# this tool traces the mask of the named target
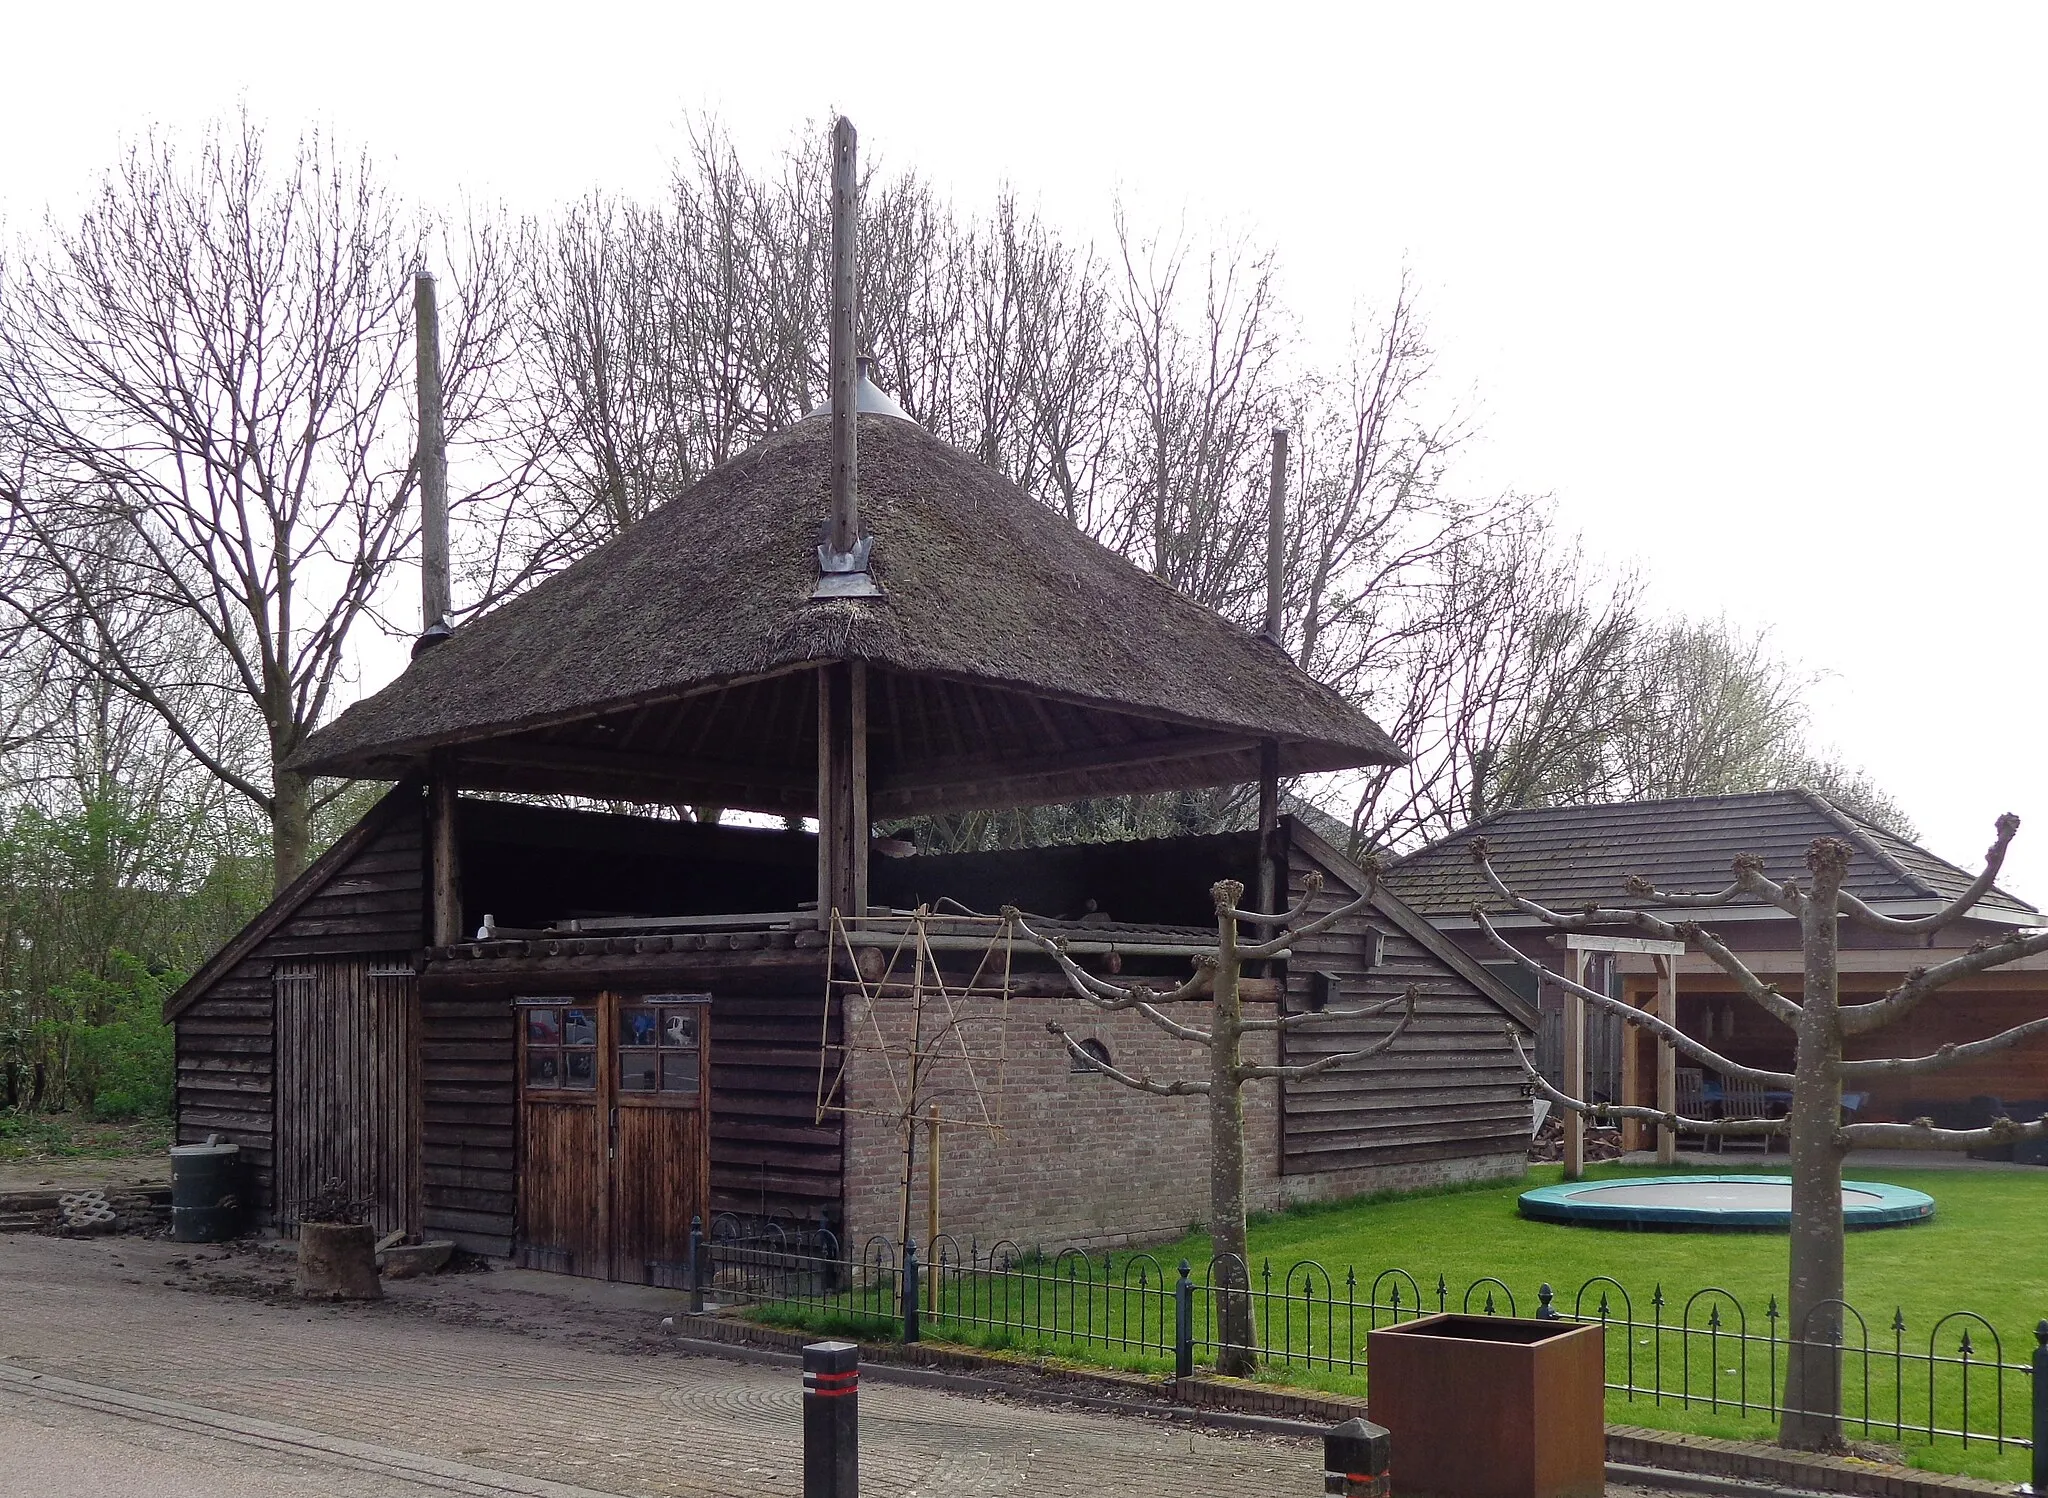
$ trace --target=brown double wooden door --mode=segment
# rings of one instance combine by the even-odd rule
[[[681,1284],[692,1216],[705,1213],[708,1197],[709,1002],[704,995],[606,993],[593,996],[526,998],[518,1000],[521,1137],[517,1257],[527,1267],[642,1283]]]

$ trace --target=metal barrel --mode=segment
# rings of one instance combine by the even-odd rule
[[[171,1147],[172,1239],[181,1242],[219,1242],[234,1237],[241,1229],[243,1219],[240,1147],[210,1139],[205,1143]]]

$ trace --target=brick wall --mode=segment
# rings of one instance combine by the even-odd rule
[[[1172,1238],[1208,1216],[1207,1098],[1200,1096],[1165,1098],[1140,1093],[1099,1074],[1075,1072],[1063,1044],[1044,1027],[1055,1018],[1077,1037],[1101,1039],[1117,1068],[1163,1080],[1205,1078],[1209,1055],[1203,1048],[1173,1039],[1136,1014],[1103,1014],[1071,999],[1012,997],[1002,1087],[996,1087],[992,1068],[983,1066],[983,1096],[1005,1124],[1000,1138],[980,1128],[944,1128],[941,1145],[940,1230],[966,1242],[1009,1238],[1030,1247],[1107,1246]],[[846,1203],[849,1244],[897,1234],[904,1163],[900,1133],[891,1118],[853,1114],[848,1117]],[[1254,1082],[1245,1089],[1248,1202],[1254,1211],[1280,1205],[1276,1086]],[[896,1094],[879,1053],[857,1050],[848,1069],[849,1101],[855,1106],[891,1110]],[[913,1232],[925,1237],[928,1132],[920,1127],[912,1194]],[[957,1062],[940,1072],[941,1085],[954,1095],[942,1103],[942,1114],[970,1112]],[[1270,1037],[1247,1036],[1248,1059],[1271,1060]],[[1184,1017],[1200,1024],[1207,1006],[1188,1005]],[[1288,1181],[1288,1199],[1302,1197],[1307,1181]]]

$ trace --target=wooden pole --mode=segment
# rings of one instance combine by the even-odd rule
[[[1568,989],[1564,996],[1564,1093],[1573,1099],[1584,1100],[1586,1075],[1585,1058],[1586,1023],[1585,1002],[1581,996]],[[1584,1172],[1584,1118],[1579,1112],[1567,1109],[1564,1118],[1564,1177],[1568,1180],[1582,1179]],[[1588,963],[1588,952],[1574,949],[1571,953],[1571,979],[1584,986]]]
[[[828,932],[833,909],[850,921],[865,915],[868,899],[869,804],[867,762],[867,697],[866,662],[860,660],[827,663],[819,668],[819,760],[818,803],[820,927]]]
[[[448,501],[436,292],[434,277],[423,270],[415,276],[416,356],[418,423],[417,460],[420,484],[422,540],[422,633],[445,624],[451,611]]]
[[[1289,435],[1287,429],[1276,429],[1272,435],[1272,451],[1269,481],[1269,521],[1267,551],[1267,600],[1263,634],[1276,644],[1281,644],[1283,636],[1283,583],[1285,543],[1285,512]]]
[[[447,947],[463,940],[457,834],[457,785],[446,764],[437,761],[429,777],[428,792],[431,946]]]
[[[1258,789],[1257,827],[1258,833],[1255,909],[1265,913],[1278,912],[1277,841],[1277,826],[1279,811],[1279,747],[1277,741],[1269,739],[1260,744],[1260,779]]]
[[[1676,1051],[1666,1039],[1657,1037],[1657,1109],[1668,1114],[1676,1111]],[[1655,958],[1659,981],[1656,1003],[1656,1015],[1668,1025],[1676,1027],[1678,1020],[1676,958],[1660,955]],[[1657,1156],[1658,1164],[1669,1165],[1676,1163],[1676,1131],[1660,1124],[1658,1133]]]
[[[928,1171],[927,1236],[925,1270],[931,1312],[936,1315],[939,1308],[939,1287],[934,1266],[936,1259],[936,1239],[939,1233],[940,1217],[940,1105],[935,1101],[929,1105]]]
[[[829,338],[833,496],[828,548],[838,556],[851,553],[859,536],[857,481],[857,360],[856,337],[858,180],[857,175],[857,134],[851,121],[842,116],[835,123],[833,134],[832,229],[832,286]]]

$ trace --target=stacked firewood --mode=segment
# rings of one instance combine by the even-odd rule
[[[1563,1160],[1563,1118],[1552,1112],[1532,1139],[1529,1154],[1531,1163],[1557,1163]],[[1619,1159],[1624,1152],[1619,1129],[1588,1125],[1584,1138],[1584,1157],[1591,1162]]]

